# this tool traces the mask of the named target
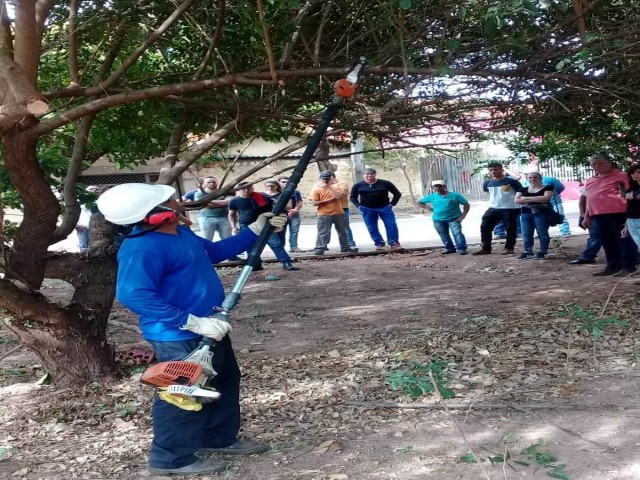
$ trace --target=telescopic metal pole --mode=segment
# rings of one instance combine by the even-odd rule
[[[358,78],[366,63],[365,57],[360,57],[348,73],[346,79],[342,79],[335,84],[336,93],[331,100],[290,177],[289,181],[275,205],[272,212],[276,215],[283,213],[289,200],[293,195],[317,148],[324,136],[332,120],[337,114],[344,103],[345,98],[352,96],[357,87]],[[248,253],[247,259],[243,268],[230,291],[225,297],[219,313],[225,315],[236,306],[240,299],[242,291],[270,236],[273,232],[273,227],[268,223]]]

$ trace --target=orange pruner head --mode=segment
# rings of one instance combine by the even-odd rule
[[[337,81],[334,85],[334,89],[337,96],[344,98],[348,98],[353,96],[358,88],[358,84],[354,83],[344,78]]]

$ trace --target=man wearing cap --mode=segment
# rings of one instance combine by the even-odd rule
[[[456,251],[461,255],[467,255],[467,245],[465,237],[462,232],[461,223],[468,214],[470,207],[468,200],[462,195],[458,193],[448,191],[446,184],[443,180],[435,180],[431,183],[435,193],[425,196],[418,201],[417,205],[422,208],[433,211],[432,218],[434,226],[442,241],[444,246],[443,254],[457,253]],[[452,242],[449,231],[453,234],[455,244]]]
[[[376,178],[377,171],[372,168],[365,168],[363,172],[363,180],[353,185],[350,195],[351,202],[360,210],[364,222],[377,250],[385,250],[385,242],[378,228],[378,220],[381,219],[385,227],[389,247],[393,250],[403,249],[399,242],[399,233],[394,213],[392,207],[396,206],[401,197],[401,193],[395,185],[389,181]],[[392,197],[390,201],[389,197],[390,193]]]
[[[317,210],[317,239],[314,254],[319,255],[323,255],[330,241],[332,224],[335,227],[339,240],[341,252],[346,253],[354,253],[359,250],[349,246],[346,229],[347,225],[342,205],[341,199],[347,195],[347,190],[339,186],[337,180],[332,172],[327,170],[320,173],[319,178],[319,182],[314,186],[308,198]]]

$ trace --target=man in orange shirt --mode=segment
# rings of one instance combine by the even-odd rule
[[[358,250],[349,246],[346,230],[346,223],[341,198],[348,196],[348,191],[336,184],[338,183],[332,171],[322,171],[319,176],[320,180],[314,187],[309,196],[311,203],[316,206],[317,212],[317,239],[314,254],[322,256],[330,240],[332,224],[334,226],[338,235],[341,251],[345,253],[356,253]]]

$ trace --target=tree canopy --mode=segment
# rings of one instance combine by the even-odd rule
[[[160,182],[171,183],[188,167],[206,155],[215,158],[222,142],[258,135],[273,141],[315,125],[323,104],[332,94],[331,84],[361,55],[370,61],[356,99],[334,124],[336,130],[359,131],[373,139],[410,143],[418,128],[422,137],[452,125],[471,138],[479,138],[493,131],[520,131],[514,146],[522,152],[579,158],[592,148],[617,145],[618,152],[635,154],[638,95],[636,55],[640,6],[634,2],[587,0],[420,1],[416,0],[247,0],[111,1],[0,0],[0,73],[1,203],[22,208],[25,218],[5,245],[0,284],[0,303],[15,319],[9,327],[36,351],[48,350],[45,363],[52,368],[71,348],[61,332],[75,329],[76,338],[103,338],[113,289],[89,294],[91,283],[78,281],[78,269],[96,268],[113,283],[113,252],[95,234],[87,264],[75,264],[75,274],[58,268],[78,288],[71,306],[57,307],[37,293],[54,262],[46,249],[73,231],[86,192],[76,183],[81,170],[105,155],[119,166],[135,165],[156,156],[166,159]],[[46,348],[26,325],[45,325],[55,341]],[[108,351],[95,347],[93,360],[108,357]],[[102,281],[95,272],[88,277]]]

